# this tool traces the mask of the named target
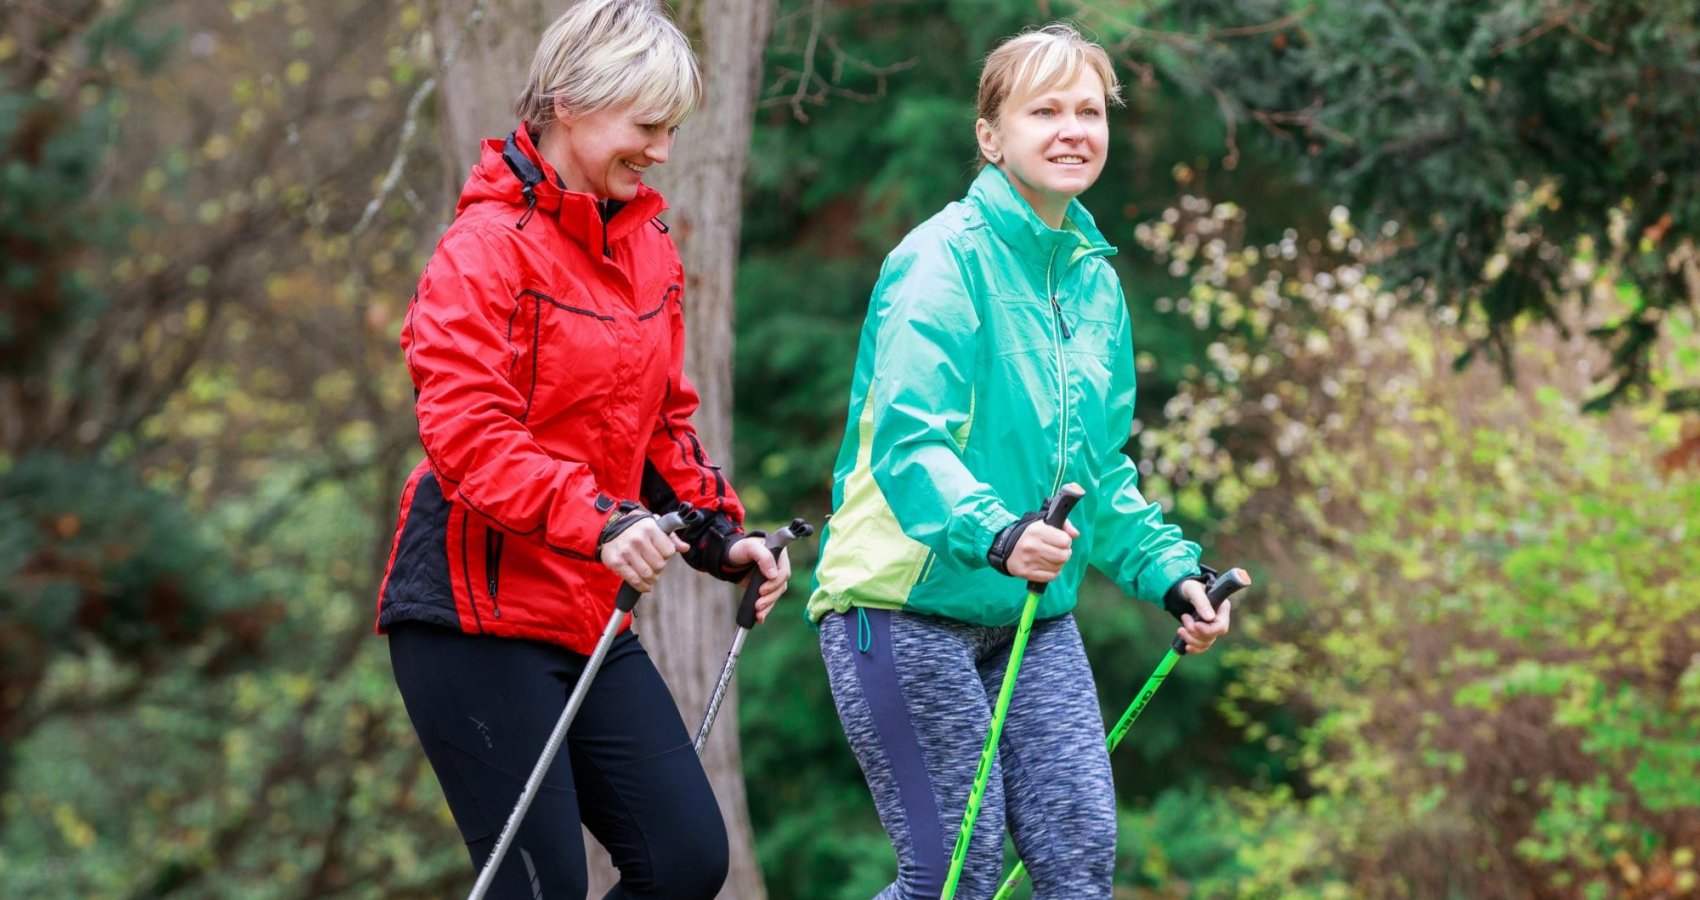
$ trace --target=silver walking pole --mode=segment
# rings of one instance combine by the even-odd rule
[[[592,681],[611,645],[641,595],[636,589],[627,584],[620,587],[615,606],[602,635],[587,662],[526,784],[467,900],[481,900],[487,892],[520,824],[539,790],[543,779],[563,743],[571,723],[584,700]],[[684,526],[693,512],[688,504],[682,504],[678,509],[659,518],[657,523],[664,533],[670,534]]]
[[[757,569],[752,575],[744,593],[736,617],[738,629],[716,685],[712,693],[694,741],[695,750],[700,755],[728,688],[743,645],[750,630],[756,625],[755,606],[758,595],[767,578]],[[782,550],[794,540],[808,537],[814,530],[803,518],[795,518],[789,525],[768,536],[766,546],[776,559]]]

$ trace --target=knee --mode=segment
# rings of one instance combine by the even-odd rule
[[[713,900],[719,893],[729,873],[729,845],[726,831],[716,809],[716,816],[699,820],[696,826],[680,834],[665,847],[652,847],[653,864],[650,874],[651,886],[642,896],[675,900]]]

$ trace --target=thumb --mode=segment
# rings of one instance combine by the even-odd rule
[[[1197,582],[1189,582],[1185,589],[1191,602],[1198,614],[1199,621],[1212,622],[1216,619],[1216,611],[1212,606],[1207,593]]]

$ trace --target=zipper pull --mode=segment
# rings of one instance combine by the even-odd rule
[[[1065,321],[1056,296],[1052,295],[1050,300],[1063,340],[1071,339],[1072,335]]]

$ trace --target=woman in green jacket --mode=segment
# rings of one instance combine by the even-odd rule
[[[1203,652],[1229,628],[1230,605],[1211,610],[1193,545],[1137,489],[1137,467],[1122,451],[1133,417],[1135,366],[1128,314],[1107,243],[1077,198],[1102,172],[1108,147],[1107,106],[1121,102],[1107,53],[1067,25],[1055,24],[1011,38],[988,56],[980,80],[976,129],[983,168],[967,194],[912,231],[886,259],[861,336],[845,439],[835,467],[834,506],[810,603],[838,712],[898,856],[898,877],[878,898],[938,898],[1030,580],[1048,583],[1020,670],[979,822],[1006,822],[1040,899],[1109,900],[1114,859],[1115,798],[1093,681],[1071,611],[1087,564],[1097,567],[1126,591],[1174,612],[1189,653]],[[988,898],[997,887],[1003,831],[983,825],[973,835],[957,896]],[[1087,491],[1063,530],[1047,526],[1033,511],[1067,481]]]

